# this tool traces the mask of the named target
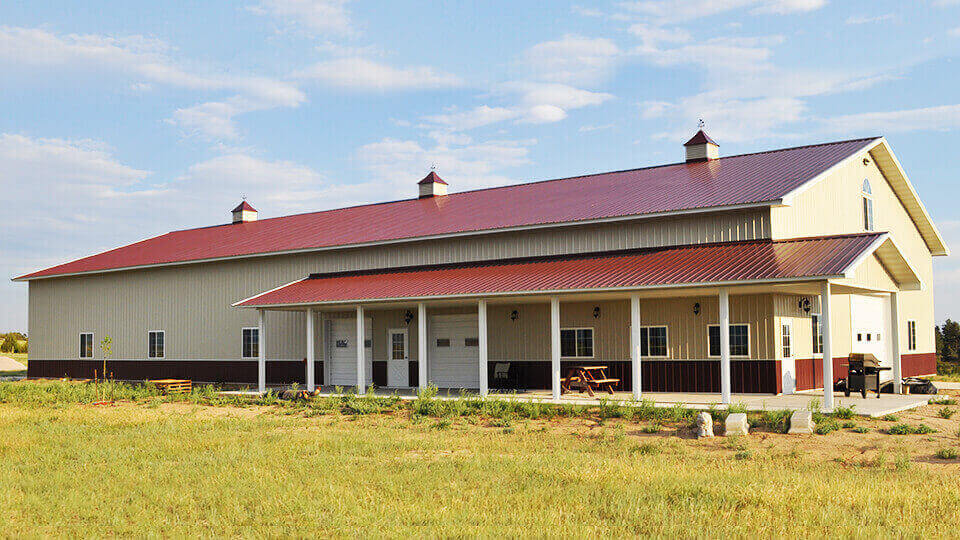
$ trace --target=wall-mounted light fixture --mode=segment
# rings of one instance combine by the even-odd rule
[[[519,317],[519,313],[517,310],[513,310],[510,314],[510,317],[511,321],[516,321]]]
[[[870,162],[869,158],[863,158],[863,160],[862,161],[864,166],[868,166],[870,163]]]
[[[601,313],[600,307],[599,306],[595,306],[593,310],[593,316],[595,319],[600,317]]]
[[[701,310],[701,307],[699,302],[695,302],[693,306],[693,311],[695,315],[699,315]]]
[[[809,299],[804,297],[799,300],[798,304],[798,308],[803,310],[806,313],[810,313],[811,309],[811,303]]]
[[[413,318],[413,313],[409,310],[407,310],[404,315],[404,320],[406,324],[410,324],[410,323]]]

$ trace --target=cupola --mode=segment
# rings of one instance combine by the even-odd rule
[[[437,175],[435,171],[431,170],[429,174],[420,181],[418,182],[419,190],[419,198],[427,198],[437,196],[443,196],[447,195],[448,184]]]
[[[709,137],[701,127],[692,138],[684,144],[686,157],[686,162],[708,161],[719,158],[719,145]]]
[[[257,221],[258,215],[257,210],[253,207],[244,199],[237,207],[232,210],[232,222],[235,224]]]

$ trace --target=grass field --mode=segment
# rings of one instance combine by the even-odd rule
[[[685,435],[690,419],[670,420],[669,412],[650,420],[624,419],[621,410],[573,409],[558,416],[548,410],[518,409],[498,405],[415,403],[349,397],[300,404],[222,400],[205,391],[185,398],[161,398],[151,391],[117,385],[24,382],[0,384],[0,522],[8,536],[175,536],[198,535],[294,536],[712,536],[952,536],[960,525],[960,496],[955,459],[932,464],[929,454],[910,454],[926,435],[882,435],[878,430],[891,422],[863,420],[874,432],[862,435],[841,429],[828,435],[794,436],[765,432],[738,439],[692,440]],[[935,446],[957,442],[956,418],[941,420]],[[862,460],[826,458],[817,453],[852,445]],[[937,406],[926,412],[895,420],[933,422]]]

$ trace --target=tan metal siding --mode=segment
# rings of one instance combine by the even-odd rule
[[[905,336],[906,320],[917,320],[917,350],[912,352],[931,352],[935,350],[933,330],[934,318],[932,257],[926,243],[901,202],[869,153],[865,153],[849,162],[828,177],[796,197],[792,206],[771,209],[772,237],[776,239],[857,232],[863,231],[861,188],[864,179],[868,179],[873,193],[875,230],[889,232],[893,240],[920,277],[924,286],[922,290],[900,292],[901,353],[907,353]],[[885,281],[881,271],[868,261],[870,268],[858,270],[857,275],[850,283],[868,287]],[[844,324],[849,325],[849,299],[844,299],[846,318]],[[864,157],[871,159],[868,165],[862,163]],[[850,351],[847,343],[843,351]]]

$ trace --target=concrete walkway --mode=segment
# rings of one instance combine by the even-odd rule
[[[875,394],[864,399],[858,394],[844,397],[843,393],[834,393],[836,406],[852,406],[856,415],[878,417],[926,405],[933,396],[923,395],[902,395],[884,394],[878,399]],[[735,405],[741,405],[750,411],[777,410],[808,410],[818,401],[822,409],[823,393],[819,391],[785,395],[749,394],[734,394],[731,401]],[[672,407],[679,403],[688,408],[701,410],[713,407],[722,408],[719,394],[681,393],[661,393],[647,392],[641,398],[659,407]],[[630,393],[619,392],[612,395],[599,393],[594,399],[585,394],[566,394],[561,397],[560,403],[597,406],[601,399],[618,402],[624,405],[635,404]],[[550,391],[527,391],[512,393],[496,393],[491,390],[490,399],[503,399],[553,402]],[[384,397],[396,395],[402,399],[416,399],[416,389],[376,388],[375,395]],[[440,389],[437,397],[441,399],[455,399],[464,395],[476,398],[476,391],[463,392],[458,389]],[[223,391],[224,395],[259,395],[256,391],[247,390]],[[318,389],[321,396],[336,396],[334,387],[325,386]],[[347,387],[346,392],[353,391]],[[271,388],[275,391],[282,388]]]

